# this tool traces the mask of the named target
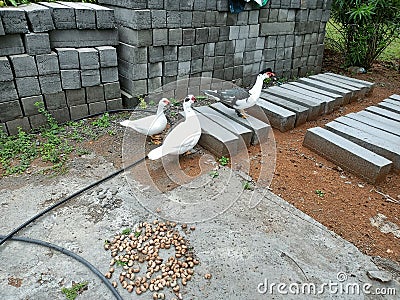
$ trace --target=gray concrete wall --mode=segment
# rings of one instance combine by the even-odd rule
[[[118,77],[117,56],[118,33],[115,27],[115,19],[113,10],[104,7],[86,4],[62,2],[24,5],[17,7],[4,7],[0,9],[0,128],[8,134],[16,134],[19,126],[26,131],[43,125],[46,121],[34,105],[37,101],[43,101],[47,109],[58,121],[62,122],[111,109],[122,108],[122,102]]]

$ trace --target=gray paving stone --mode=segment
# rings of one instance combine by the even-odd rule
[[[390,120],[386,118],[364,111],[362,111],[358,113],[351,113],[346,115],[347,118],[350,118],[357,121],[362,123],[385,131],[395,135],[400,136],[400,125],[398,122]]]
[[[162,86],[162,78],[160,77],[152,77],[154,78],[150,78],[147,80],[147,84],[149,93],[152,93],[158,89]]]
[[[325,103],[319,99],[309,97],[305,95],[301,95],[299,94],[283,88],[282,87],[274,86],[264,90],[268,94],[272,94],[278,97],[280,97],[295,103],[309,108],[309,113],[308,120],[314,120],[316,119],[325,112]]]
[[[68,6],[74,8],[76,25],[78,29],[96,29],[96,17],[95,10],[84,5],[80,3],[72,2],[58,2],[66,6]]]
[[[3,28],[3,24],[4,23],[0,22],[0,36],[4,36],[5,35],[4,26]],[[4,124],[1,124],[0,129],[4,128],[5,132],[6,131],[5,126]],[[0,18],[1,20],[1,15]]]
[[[215,103],[210,106],[216,110],[246,127],[253,131],[253,135],[251,140],[251,144],[255,145],[261,143],[266,142],[268,137],[269,131],[272,128],[267,124],[249,115],[247,116],[247,120],[237,116],[236,112],[234,110],[227,107],[221,103]]]
[[[49,110],[54,110],[64,108],[67,106],[66,97],[65,92],[63,91],[52,94],[43,94],[46,107]]]
[[[86,92],[86,101],[87,103],[100,102],[105,100],[104,91],[104,87],[103,85],[99,85],[97,86],[87,87],[85,88]]]
[[[176,46],[165,46],[164,49],[164,61],[176,61],[178,56],[178,47]]]
[[[10,6],[6,7],[0,7],[0,16],[2,20],[2,24],[5,32],[7,34],[14,34],[27,33],[28,31],[28,27],[25,13],[22,9]]]
[[[0,82],[13,80],[14,76],[12,70],[10,62],[6,56],[2,57],[0,57]]]
[[[161,46],[168,45],[168,29],[166,28],[162,28],[164,29],[153,29],[153,46]]]
[[[80,68],[82,70],[86,70],[99,69],[100,66],[99,59],[98,51],[94,48],[79,48],[81,49],[77,49],[79,58]]]
[[[79,55],[77,49],[71,48],[56,48],[55,50],[57,53],[59,61],[59,65],[61,70],[78,69],[80,68],[79,59]]]
[[[193,45],[195,42],[195,29],[189,29],[185,28],[184,30],[183,28],[183,45]]]
[[[164,76],[173,76],[178,74],[178,62],[174,61],[170,61],[168,62],[164,62],[163,73]]]
[[[38,77],[37,77],[31,76],[33,77],[28,77],[16,78],[15,80],[17,88],[17,91],[20,98],[24,97],[33,96],[41,94],[41,92],[39,84]]]
[[[243,150],[248,148],[246,147],[250,145],[253,133],[250,129],[244,126],[229,118],[225,115],[207,106],[197,107],[196,106],[195,110],[203,115],[209,119],[210,119],[231,132],[236,136],[239,137],[238,144],[238,151]]]
[[[58,74],[40,75],[39,78],[40,86],[42,94],[50,94],[62,91],[60,74],[56,73]]]
[[[0,123],[0,131],[1,131],[7,135],[9,135],[7,128],[5,123]]]
[[[8,132],[10,135],[14,135],[18,134],[19,130],[20,127],[23,131],[28,132],[31,130],[31,126],[27,117],[23,117],[25,118],[19,118],[6,122],[6,127],[7,125]]]
[[[369,133],[340,123],[335,121],[333,121],[326,124],[325,128],[367,149],[392,161],[393,163],[393,168],[398,171],[400,170],[400,147],[397,145],[380,137],[375,136]]]
[[[57,53],[53,52],[49,53],[51,54],[43,54],[35,56],[37,68],[39,75],[45,75],[59,73],[60,69],[59,68],[59,61]]]
[[[345,84],[339,81],[335,80],[330,77],[326,75],[320,74],[316,75],[313,75],[309,77],[309,78],[334,86],[351,91],[352,93],[352,99],[350,100],[355,100],[364,98],[366,94],[367,90],[366,91],[365,87],[361,88]]]
[[[85,88],[79,88],[81,89],[67,90],[65,91],[66,99],[68,106],[72,106],[81,105],[86,103],[86,92]]]
[[[262,93],[260,98],[268,102],[270,102],[293,112],[296,114],[296,120],[295,125],[296,127],[306,122],[309,114],[308,110],[309,110],[307,107],[297,104],[270,94]]]
[[[145,29],[150,29],[152,24],[151,17],[151,13],[149,9],[132,10],[124,8],[118,7],[114,7],[115,18],[118,25],[122,25],[129,28],[134,29],[140,30]]]
[[[307,130],[303,143],[303,145],[338,165],[344,169],[353,173],[367,180],[372,183],[377,183],[384,180],[386,176],[389,172],[392,166],[392,162],[391,161],[352,142],[345,138],[327,130],[319,127],[315,127]]]
[[[192,27],[197,28],[205,27],[204,26],[205,20],[205,16],[206,12],[204,11],[193,11],[193,14]]]
[[[92,3],[88,3],[87,2],[83,3],[79,3],[95,11],[95,13],[96,25],[98,29],[106,29],[115,28],[115,19],[114,10],[109,8]]]
[[[115,82],[111,83],[107,83],[103,85],[104,89],[104,94],[105,100],[109,100],[119,98],[121,98],[121,94],[120,83],[118,82]]]
[[[118,98],[116,99],[106,100],[107,111],[108,110],[118,110],[123,108],[122,98]]]
[[[135,108],[139,103],[139,101],[137,97],[134,97],[128,93],[124,91],[121,91],[121,95],[123,103],[123,107],[128,108]]]
[[[148,50],[148,59],[150,63],[162,62],[164,59],[164,48],[162,47],[149,47]]]
[[[149,63],[147,68],[148,70],[148,77],[151,78],[157,77],[161,77],[163,73],[163,63],[161,62],[157,62],[159,63]]]
[[[152,28],[166,28],[167,26],[167,17],[166,10],[153,10],[155,9],[151,10],[151,16]]]
[[[371,106],[364,109],[367,111],[384,117],[395,121],[400,122],[400,114],[381,108],[375,106]]]
[[[395,100],[391,98],[387,98],[389,99],[386,99],[382,102],[385,103],[389,103],[387,104],[395,105],[397,109],[400,105],[400,100]]]
[[[367,133],[383,139],[397,145],[400,149],[400,136],[390,133],[380,128],[375,127],[370,124],[366,124],[350,117],[345,116],[337,118],[333,121],[338,122],[356,129],[358,129]]]
[[[191,66],[191,62],[189,61],[178,62],[178,76],[183,76],[188,75],[190,74]]]
[[[38,75],[38,71],[36,65],[34,57],[26,54],[23,54],[19,55],[14,55],[9,57],[14,71],[15,76],[18,77],[34,76]]]
[[[20,104],[21,103],[17,100],[12,100],[14,101],[0,102],[0,122],[3,123],[14,119],[23,116],[22,110]]]
[[[118,81],[118,68],[116,67],[105,67],[107,68],[102,68],[100,69],[101,81],[103,83],[109,83]]]
[[[328,114],[332,112],[336,109],[338,108],[338,104],[335,98],[331,97],[321,94],[302,88],[289,84],[284,84],[280,87],[287,89],[300,95],[306,95],[315,99],[319,99],[319,100],[324,102],[325,106],[324,113]]]
[[[122,26],[118,27],[119,38],[120,42],[122,42],[132,46],[141,47],[151,46],[153,43],[153,32],[151,29],[143,30],[137,30]]]
[[[262,23],[260,29],[260,36],[280,35],[289,34],[293,34],[295,27],[296,22],[270,22],[268,23]]]
[[[171,45],[182,45],[183,39],[183,32],[181,28],[176,28],[174,29],[169,29],[168,32],[168,44]]]
[[[118,39],[118,29],[110,29],[94,30],[84,29],[80,30],[76,29],[71,29],[69,30],[56,30],[50,31],[51,48],[66,48],[70,47],[74,48],[85,47],[112,46],[117,46],[119,42]]]
[[[100,74],[100,70],[98,69],[93,69],[91,70],[83,70],[81,71],[81,75],[82,87],[85,87],[98,85],[101,83]]]
[[[25,48],[20,35],[18,34],[10,34],[8,35],[0,36],[0,56],[19,54],[25,53]]]
[[[323,73],[332,76],[333,76],[347,80],[355,82],[362,84],[363,84],[368,87],[372,88],[377,84],[366,81],[349,77],[333,73],[327,72],[328,73]]]
[[[49,34],[47,33],[26,33],[28,34],[24,34],[24,42],[27,54],[31,55],[46,54],[51,53],[50,44]]]
[[[154,50],[151,46],[148,50],[146,47],[142,47],[138,48],[139,47],[129,45],[124,43],[120,43],[119,47],[117,49],[118,56],[116,57],[118,58],[134,64],[143,64],[148,62],[148,56],[151,61],[150,54],[153,55]],[[162,47],[158,47],[154,49],[160,49],[161,51],[160,57],[163,58],[163,51]],[[148,54],[147,52],[149,52],[149,56]],[[117,64],[118,66],[118,61]]]
[[[259,98],[257,105],[262,108],[268,119],[272,127],[277,129],[282,132],[285,132],[294,128],[296,120],[296,113],[293,112],[275,104],[264,100]]]
[[[148,77],[147,74],[147,64],[132,64],[126,61],[120,59],[118,60],[119,64],[119,74],[130,80],[136,80],[145,79]]]
[[[100,102],[96,102],[90,103],[88,105],[89,109],[89,113],[90,115],[95,114],[102,113],[106,111],[107,109],[105,100]]]
[[[85,117],[89,115],[88,105],[86,104],[81,104],[83,105],[70,106],[69,109],[71,120],[77,120]]]
[[[66,90],[78,89],[81,88],[81,81],[80,70],[61,70],[60,72],[61,74],[62,88]]]
[[[18,7],[25,11],[28,23],[31,31],[36,32],[45,32],[55,29],[54,25],[52,15],[51,17],[51,12],[49,8],[35,3],[31,3],[27,5],[22,5]]]
[[[339,82],[349,86],[353,86],[360,89],[363,96],[370,92],[371,88],[371,86],[366,86],[365,84],[354,81],[352,81],[328,74],[318,74],[318,76],[332,80],[336,82]]]
[[[39,95],[37,96],[28,97],[22,98],[20,99],[22,106],[24,115],[27,116],[31,116],[37,114],[38,114],[38,109],[35,105],[35,103],[40,102],[44,103],[43,99],[43,95]]]
[[[196,113],[199,120],[202,131],[202,134],[198,143],[200,145],[217,156],[235,156],[238,152],[238,146],[239,138],[234,134],[225,128],[221,126],[216,122],[208,118],[200,113]],[[180,114],[183,115],[182,111]]]
[[[62,108],[48,111],[50,112],[50,113],[56,120],[58,122],[61,124],[71,120],[70,114],[69,113],[69,109],[66,107]]]
[[[28,117],[30,124],[33,130],[34,129],[39,128],[39,127],[47,125],[48,122],[47,121],[46,117],[42,114],[38,114],[36,115],[35,115]]]
[[[131,80],[127,78],[120,74],[119,75],[120,83],[122,88],[127,92],[133,96],[135,96],[147,94],[147,81],[146,79],[138,80]]]
[[[291,82],[287,84],[289,85],[309,91],[325,96],[330,97],[335,99],[335,102],[334,107],[336,108],[343,104],[343,98],[341,95],[329,92],[330,91],[325,91],[325,90],[314,87],[304,84],[297,82]]]
[[[99,0],[98,3],[103,5],[103,4],[107,6],[115,6],[128,8],[133,9],[143,9],[147,8],[148,5],[149,7],[150,8],[156,8],[161,5],[161,9],[163,6],[163,0],[138,0],[134,1],[126,0]]]
[[[353,96],[353,92],[349,90],[345,89],[325,83],[323,82],[308,78],[299,78],[298,80],[299,82],[305,84],[303,85],[307,85],[333,93],[341,95],[343,98],[343,104],[348,104],[352,98]]]
[[[398,114],[400,113],[400,105],[395,103],[390,103],[390,102],[385,100],[377,104],[378,107],[385,109]]]
[[[40,2],[40,4],[49,8],[51,13],[55,28],[58,29],[72,29],[76,28],[75,13],[74,9],[71,7],[54,2]]]

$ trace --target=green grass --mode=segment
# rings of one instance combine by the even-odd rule
[[[88,283],[88,282],[84,281],[86,282],[77,283],[73,283],[72,287],[70,288],[62,288],[61,291],[65,296],[68,300],[75,300],[77,296],[85,290],[87,289]]]

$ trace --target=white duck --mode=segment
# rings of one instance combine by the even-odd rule
[[[123,126],[129,127],[142,134],[146,135],[151,136],[153,143],[160,144],[159,137],[154,135],[160,134],[167,126],[167,119],[164,113],[164,108],[170,104],[170,102],[167,98],[163,98],[159,101],[158,108],[156,114],[136,120],[130,121],[132,120],[126,120],[119,123]]]
[[[197,99],[192,95],[188,95],[185,99],[183,105],[184,110],[185,114],[185,121],[179,124],[166,136],[163,144],[149,152],[148,157],[151,160],[155,160],[170,154],[175,155],[179,155],[187,152],[193,149],[199,140],[201,135],[201,128],[199,120],[191,106]]]
[[[267,68],[259,73],[257,77],[256,81],[253,87],[249,90],[241,88],[236,88],[218,91],[219,90],[204,90],[203,92],[207,95],[213,98],[227,106],[234,109],[239,117],[246,118],[244,110],[255,105],[259,98],[261,94],[263,83],[266,78],[275,78],[275,74],[273,73],[271,68]]]

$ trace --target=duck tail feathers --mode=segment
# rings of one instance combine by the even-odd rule
[[[147,154],[149,155],[147,155],[150,160],[156,160],[162,157],[163,155],[163,153],[162,146],[159,147],[154,149]]]

